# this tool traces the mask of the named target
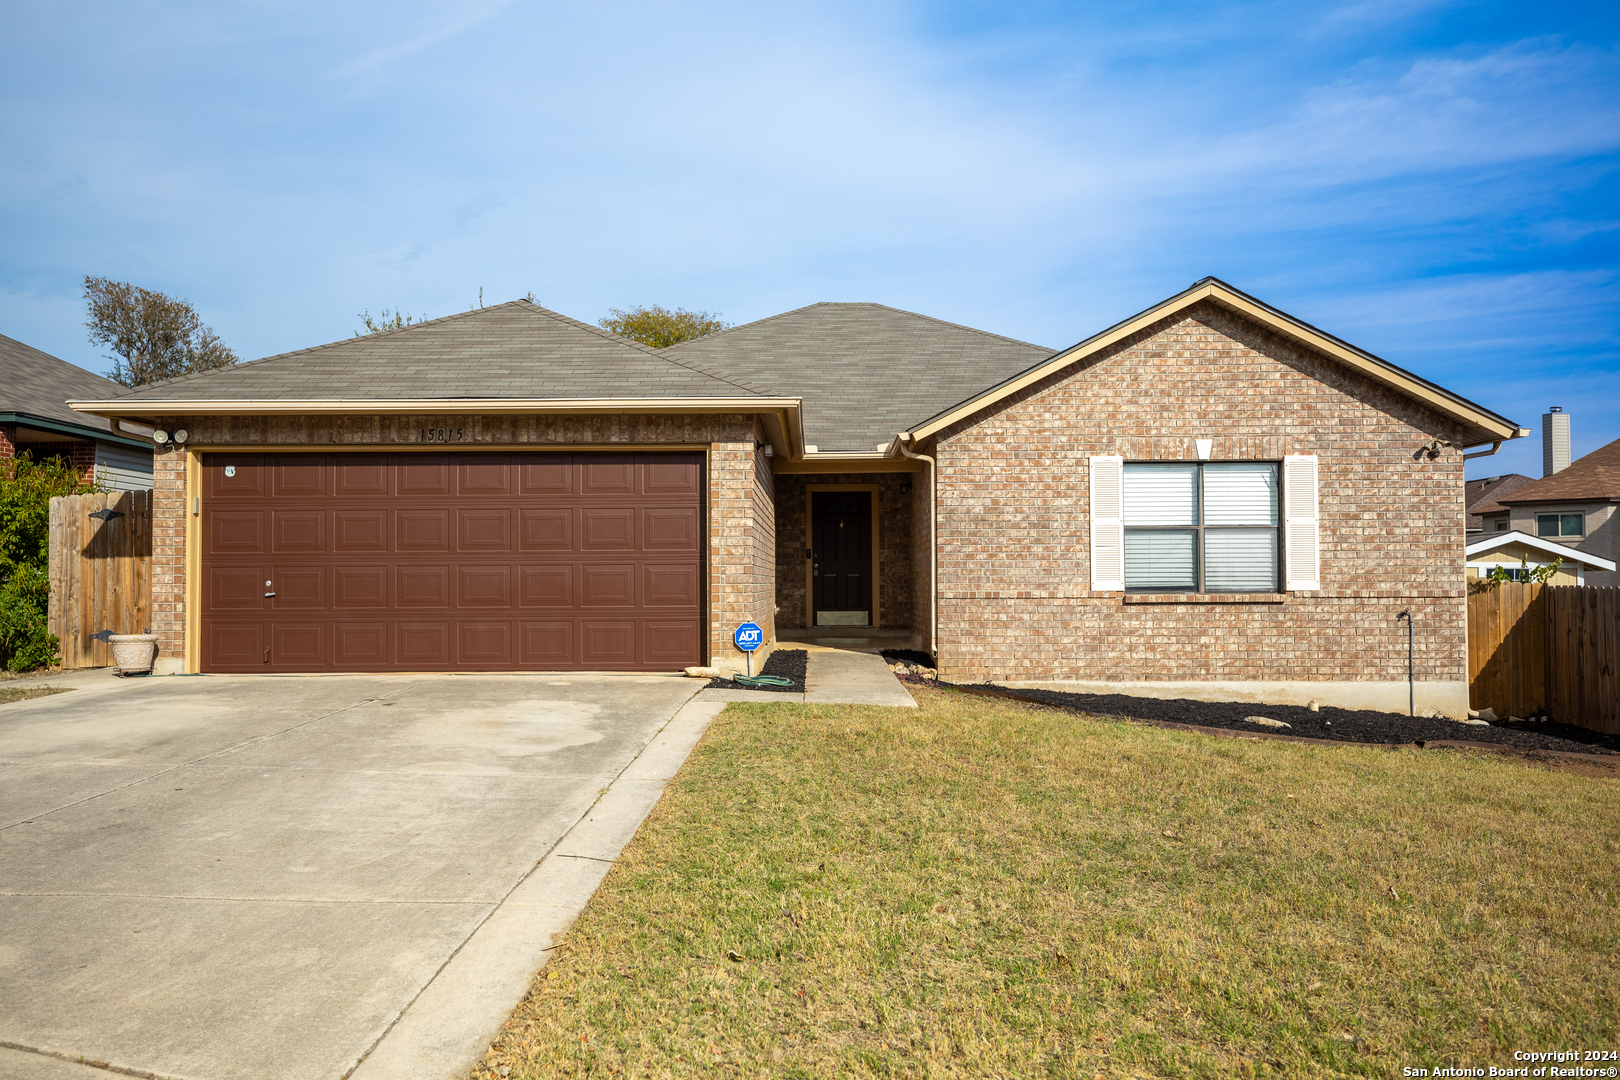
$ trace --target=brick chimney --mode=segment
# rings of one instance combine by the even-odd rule
[[[1561,407],[1554,406],[1542,417],[1543,427],[1543,477],[1548,477],[1569,466],[1571,460],[1570,417]]]

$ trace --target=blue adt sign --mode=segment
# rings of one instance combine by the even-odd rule
[[[746,652],[754,652],[762,646],[764,638],[763,631],[756,623],[744,623],[737,627],[734,636],[734,641],[738,648]]]

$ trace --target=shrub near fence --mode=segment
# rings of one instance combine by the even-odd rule
[[[1620,734],[1620,587],[1558,586],[1508,582],[1493,588],[1473,587],[1468,598],[1470,700],[1474,709],[1491,708],[1500,716],[1526,716],[1544,712],[1551,718],[1606,733]]]
[[[50,631],[60,639],[61,665],[64,669],[108,666],[113,663],[111,646],[91,636],[104,630],[125,634],[145,632],[151,623],[151,491],[129,491],[58,497],[50,500]]]

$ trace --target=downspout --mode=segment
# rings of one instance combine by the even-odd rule
[[[929,623],[930,627],[929,651],[938,665],[938,609],[937,599],[939,590],[937,564],[937,487],[936,480],[937,464],[934,457],[912,452],[903,444],[911,439],[910,433],[899,433],[896,439],[896,446],[905,457],[927,462],[930,497],[930,583],[931,587]]]

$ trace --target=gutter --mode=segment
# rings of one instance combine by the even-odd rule
[[[928,469],[930,500],[930,611],[929,622],[930,626],[929,651],[938,665],[938,606],[937,601],[939,590],[937,563],[937,509],[938,505],[936,475],[937,463],[934,457],[912,452],[904,444],[912,439],[910,433],[899,433],[892,445],[905,457],[926,462]]]
[[[5,412],[0,414],[0,422],[15,423],[21,426],[63,434],[90,441],[105,441],[147,450],[154,448],[149,440],[145,441],[118,434],[116,429],[105,431],[37,417],[27,413]]]

